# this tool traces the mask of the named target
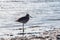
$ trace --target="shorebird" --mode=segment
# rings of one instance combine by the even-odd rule
[[[15,21],[22,23],[23,25],[23,36],[24,34],[24,24],[28,22],[31,16],[28,14],[25,15],[27,16],[22,17]]]

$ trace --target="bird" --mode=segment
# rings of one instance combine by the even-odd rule
[[[16,20],[18,22],[22,23],[23,25],[23,36],[24,34],[24,24],[25,24],[29,21],[30,17],[33,18],[28,14],[26,14],[26,15]]]

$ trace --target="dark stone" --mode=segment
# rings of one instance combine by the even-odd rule
[[[60,40],[60,35],[58,35],[56,36],[57,40]]]
[[[14,35],[9,35],[12,36]]]

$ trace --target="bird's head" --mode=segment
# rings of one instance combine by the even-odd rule
[[[26,14],[26,16],[29,16],[29,14]]]
[[[26,16],[28,16],[32,18],[29,14],[26,14]]]

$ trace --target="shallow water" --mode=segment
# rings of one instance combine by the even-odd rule
[[[0,0],[1,3],[0,3],[0,31],[1,33],[0,33],[0,36],[6,36],[6,34],[13,34],[13,35],[16,35],[19,32],[19,30],[13,30],[13,29],[17,29],[17,28],[22,27],[22,23],[19,23],[15,21],[19,18],[26,15],[26,13],[30,14],[30,16],[32,16],[32,18],[30,18],[29,22],[25,24],[25,28],[27,28],[32,26],[41,26],[41,29],[44,31],[46,30],[52,30],[50,29],[52,27],[52,28],[60,28],[60,0],[53,0],[53,1],[52,0],[50,1],[49,0],[47,1],[47,0],[17,0],[15,1],[15,0],[12,1],[12,0]],[[35,29],[35,32],[36,30],[39,31],[37,30],[39,27]],[[28,32],[28,31],[25,31],[25,32]],[[27,30],[28,30],[28,29]],[[30,30],[29,30],[30,31]],[[40,30],[39,30],[40,31]],[[21,31],[22,32],[22,31]],[[42,31],[41,31],[42,32]]]

